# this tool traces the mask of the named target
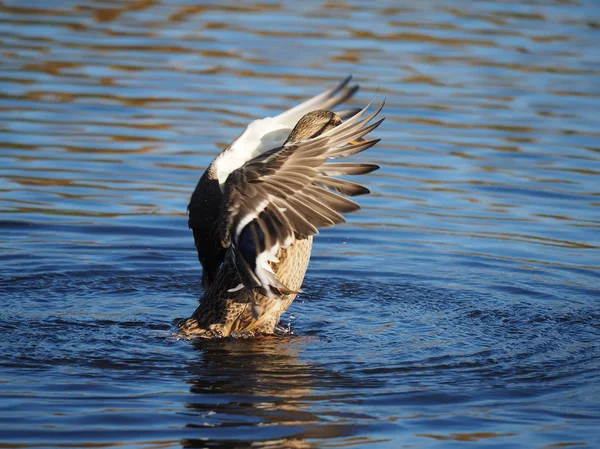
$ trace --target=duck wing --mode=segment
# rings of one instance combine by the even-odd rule
[[[263,118],[251,122],[240,136],[232,142],[232,144],[221,153],[214,162],[214,166],[219,185],[223,188],[228,176],[235,170],[248,161],[268,151],[281,146],[297,123],[305,114],[319,109],[324,110],[332,110],[352,97],[359,89],[359,85],[349,85],[353,76],[349,76],[338,85],[276,116]],[[356,113],[356,110],[343,111],[339,114],[342,119],[351,114]]]
[[[338,126],[316,137],[298,142],[291,142],[266,152],[248,161],[229,175],[224,185],[224,206],[220,222],[220,234],[223,247],[232,247],[232,254],[243,284],[246,288],[258,288],[262,294],[273,297],[292,292],[276,278],[270,264],[278,262],[276,255],[280,248],[287,248],[296,238],[303,238],[317,234],[319,228],[329,227],[345,221],[342,214],[360,209],[357,203],[339,194],[354,196],[369,193],[368,189],[357,183],[337,178],[333,176],[364,174],[380,168],[373,164],[327,163],[328,160],[344,157],[364,151],[377,143],[380,139],[368,140],[361,139],[380,125],[383,119],[370,124],[382,109],[383,104],[371,114],[366,115],[369,105]]]
[[[331,110],[350,98],[359,90],[358,85],[351,85],[351,75],[336,86],[274,117],[268,117],[251,122],[240,136],[229,145],[210,165],[199,181],[192,195],[188,206],[189,218],[188,225],[193,231],[199,259],[203,267],[203,283],[206,288],[217,275],[226,253],[215,233],[218,227],[223,201],[223,189],[229,174],[251,159],[269,150],[282,146],[295,125],[306,113],[319,109]],[[354,114],[357,110],[347,110],[338,113],[341,118]]]

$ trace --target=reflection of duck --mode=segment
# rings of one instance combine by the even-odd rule
[[[186,360],[187,373],[186,380],[190,388],[185,415],[189,423],[186,428],[194,432],[180,444],[185,448],[290,448],[305,449],[317,447],[316,443],[306,440],[312,438],[334,438],[350,434],[357,429],[355,423],[336,423],[337,410],[325,413],[317,412],[322,395],[315,395],[314,387],[322,380],[328,392],[333,381],[350,382],[357,389],[360,381],[323,367],[309,365],[297,356],[309,340],[292,336],[276,337],[266,337],[257,339],[213,340],[198,340],[193,344],[199,354]],[[194,438],[194,433],[205,438]]]
[[[364,186],[332,176],[365,174],[377,169],[377,165],[356,163],[326,163],[327,160],[356,154],[373,146],[379,140],[364,140],[364,136],[377,127],[382,120],[369,125],[382,107],[367,116],[367,108],[334,113],[329,110],[344,102],[357,91],[358,86],[349,87],[350,76],[336,88],[323,93],[277,116],[252,122],[241,135],[211,163],[199,181],[189,204],[189,225],[193,232],[199,259],[203,267],[203,284],[206,292],[193,316],[181,322],[180,327],[189,336],[227,336],[233,333],[273,333],[282,313],[287,309],[298,293],[308,265],[312,244],[312,236],[318,233],[318,228],[332,226],[345,220],[340,214],[360,209],[356,203],[336,193],[352,196],[369,193]]]

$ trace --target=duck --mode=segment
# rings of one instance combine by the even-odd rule
[[[321,229],[345,222],[343,215],[360,209],[359,205],[349,198],[370,193],[369,189],[358,183],[338,177],[371,173],[379,168],[377,164],[348,162],[342,159],[372,148],[381,139],[369,139],[368,135],[382,123],[384,118],[374,121],[384,106],[385,101],[371,113],[372,102],[365,107],[332,112],[355,95],[359,88],[358,84],[351,85],[351,75],[336,86],[276,116],[258,119],[250,123],[242,133],[210,163],[196,185],[188,205],[189,227],[192,231],[199,261],[202,266],[202,283],[204,294],[191,317],[178,321],[179,332],[186,338],[209,338],[264,335],[276,333],[281,316],[290,306],[299,293],[309,264],[314,237]]]

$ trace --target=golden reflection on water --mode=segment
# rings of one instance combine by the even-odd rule
[[[477,442],[483,440],[499,438],[506,437],[513,437],[518,435],[511,433],[503,433],[503,434],[491,432],[474,432],[472,433],[455,433],[448,435],[422,434],[421,436],[432,439],[442,441],[454,441],[473,442]]]
[[[489,1],[454,4],[436,0],[401,6],[393,1],[364,4],[338,1],[265,3],[197,4],[147,0],[118,2],[85,0],[78,2],[3,2],[0,7],[2,69],[0,80],[0,222],[34,228],[48,224],[53,232],[34,231],[22,239],[63,252],[52,245],[80,241],[110,248],[111,243],[148,245],[164,236],[164,248],[181,250],[181,263],[197,271],[192,238],[186,228],[186,205],[197,180],[214,155],[236,137],[250,120],[282,111],[353,73],[363,87],[353,106],[386,96],[386,123],[376,132],[383,142],[358,158],[381,165],[381,170],[363,178],[373,194],[360,200],[364,212],[351,216],[347,225],[324,232],[315,246],[314,273],[324,277],[340,272],[408,279],[438,279],[498,290],[544,281],[539,289],[566,296],[566,286],[578,286],[587,296],[597,280],[600,216],[598,189],[600,138],[597,104],[600,96],[596,12],[585,2],[508,3]],[[292,349],[257,345],[251,348],[213,348],[190,364],[190,389],[207,393],[206,371],[229,379],[217,388],[234,388],[247,381],[248,392],[282,396],[289,420],[319,421],[319,417],[296,399],[312,394],[317,378]],[[509,432],[419,432],[427,440],[476,442],[513,437]],[[307,374],[299,377],[276,377],[290,365]],[[341,429],[327,427],[314,438],[329,438]],[[93,263],[119,265],[123,259],[102,257]],[[285,440],[291,446],[312,447],[304,438]],[[245,412],[268,413],[254,403]],[[370,444],[361,435],[343,441]],[[245,370],[237,373],[235,363],[245,363]],[[11,246],[25,245],[15,238]]]

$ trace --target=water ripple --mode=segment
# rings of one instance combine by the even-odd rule
[[[434,0],[411,6],[385,0],[368,6],[358,1],[193,4],[161,0],[10,1],[0,4],[1,71],[0,76],[0,276],[0,446],[13,447],[306,447],[441,447],[464,443],[516,448],[597,445],[598,389],[600,203],[597,178],[600,173],[598,11],[595,1],[504,2],[488,0],[455,4]],[[172,320],[189,315],[201,293],[200,269],[187,225],[186,205],[202,169],[254,118],[271,115],[334,83],[351,72],[363,87],[354,105],[386,96],[386,121],[377,132],[382,143],[356,158],[383,167],[362,179],[374,194],[359,200],[364,210],[318,236],[304,291],[284,320],[296,334],[253,340],[222,340],[192,343],[177,340]]]

